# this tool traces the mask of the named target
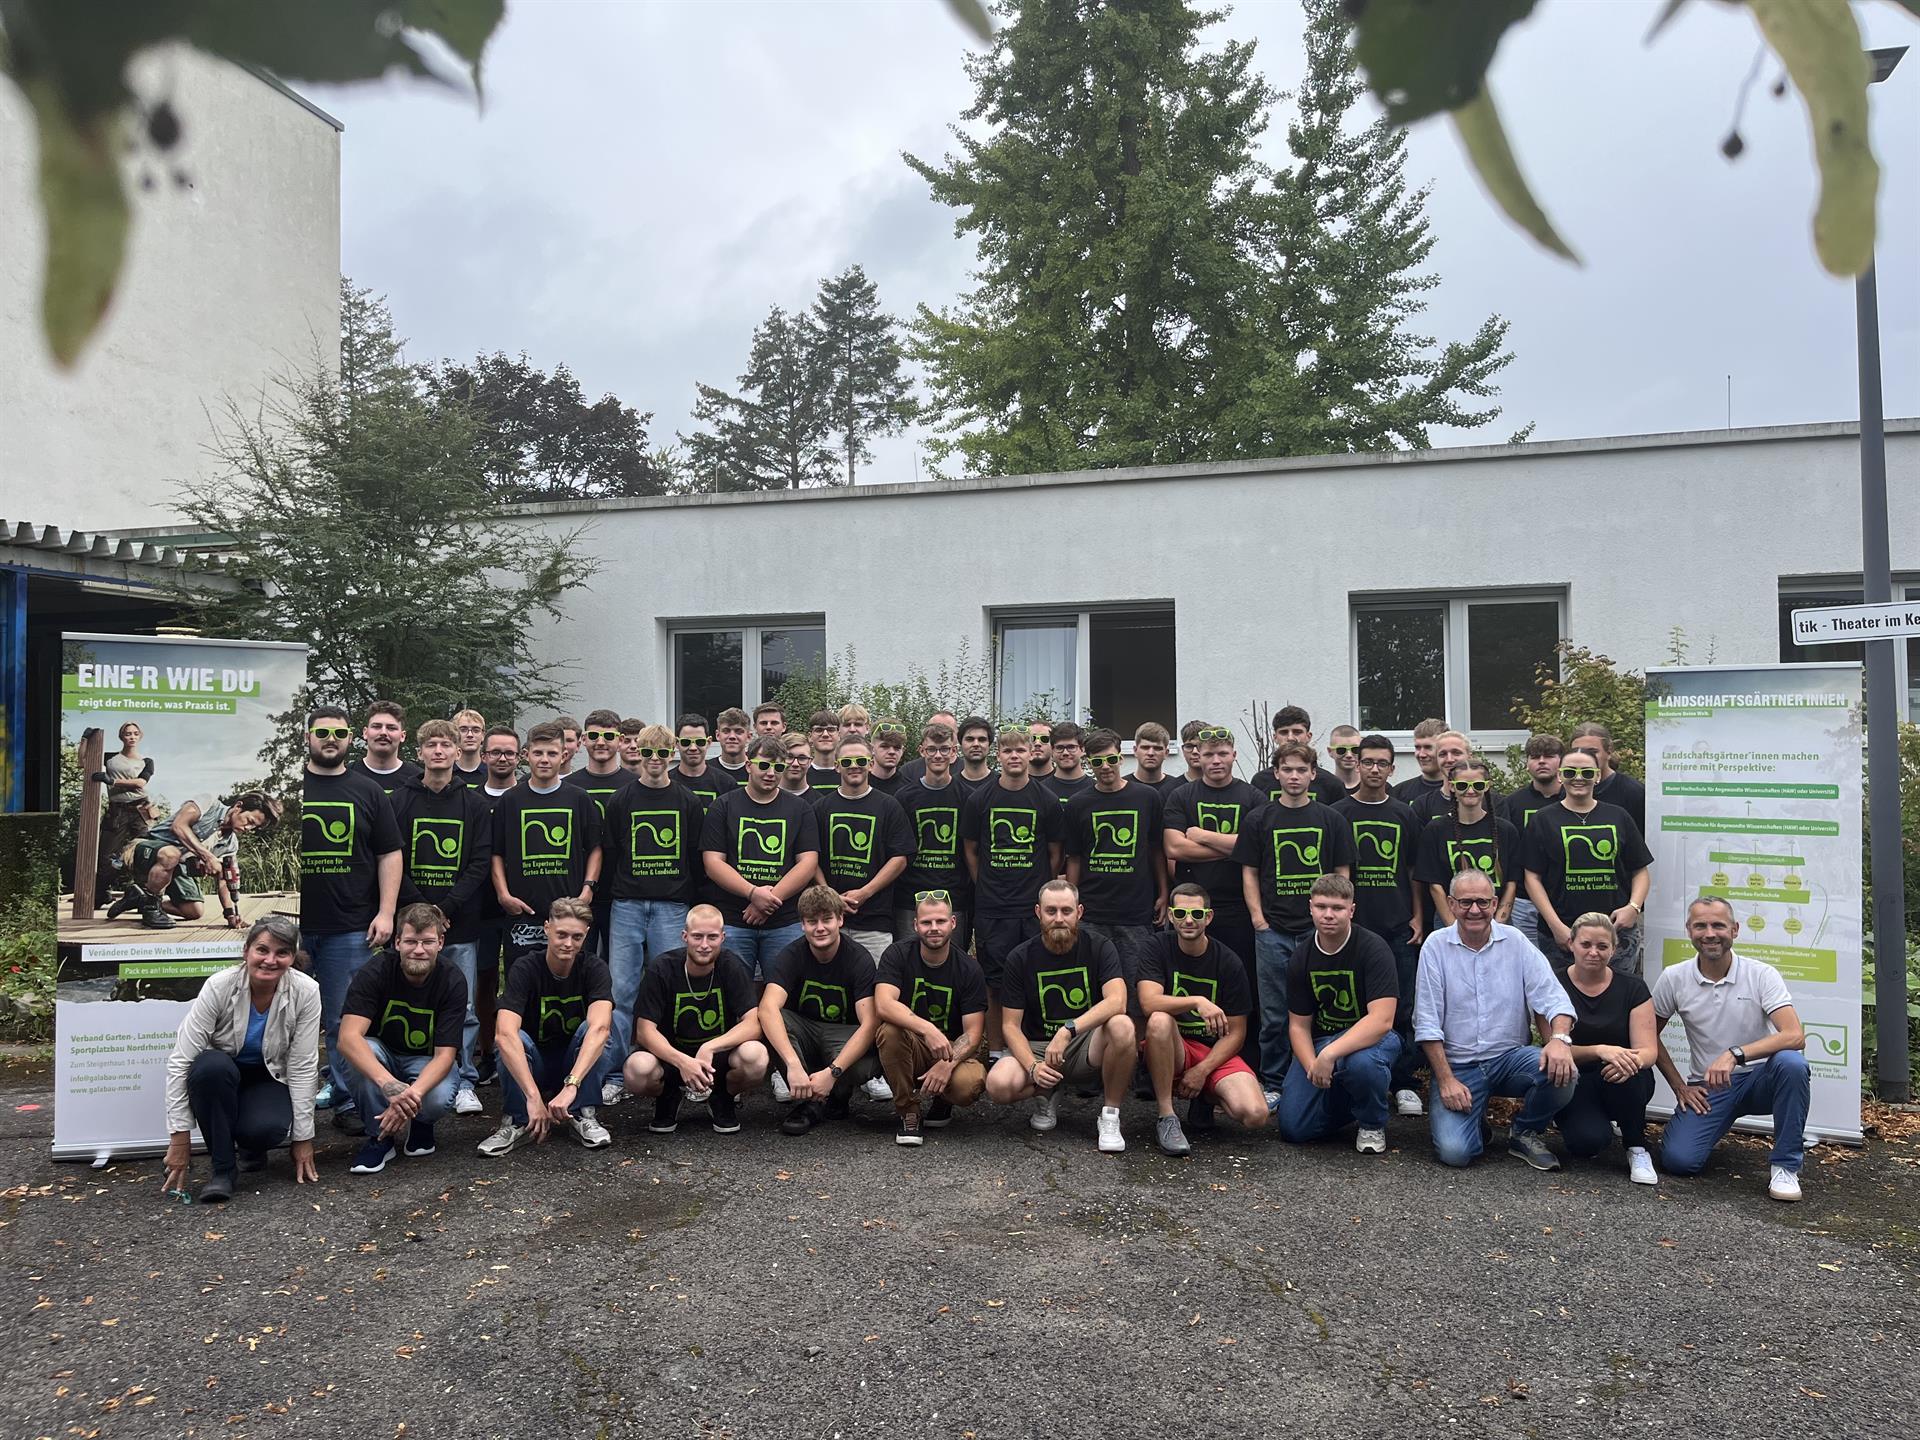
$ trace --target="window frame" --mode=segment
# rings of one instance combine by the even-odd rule
[[[1568,634],[1569,593],[1567,587],[1545,585],[1454,590],[1431,590],[1349,593],[1349,714],[1358,717],[1360,712],[1360,622],[1362,615],[1397,610],[1442,610],[1442,684],[1445,718],[1451,727],[1461,730],[1483,748],[1498,749],[1526,741],[1525,729],[1471,727],[1472,701],[1469,616],[1475,605],[1553,603],[1557,610],[1556,637],[1563,640]],[[1379,730],[1403,748],[1411,745],[1412,728]]]
[[[1176,604],[1171,597],[1153,597],[1134,600],[1099,602],[1079,605],[1049,604],[991,607],[987,613],[989,652],[993,657],[992,702],[996,713],[1005,713],[1002,689],[1002,634],[1004,625],[1026,626],[1071,624],[1075,629],[1071,714],[1076,723],[1089,708],[1091,697],[1091,635],[1094,615],[1114,614],[1163,613],[1174,634],[1177,658],[1178,637]],[[1121,749],[1129,757],[1133,752],[1133,737],[1123,734]],[[1177,733],[1177,722],[1168,726]],[[1177,696],[1173,713],[1177,715]]]
[[[661,623],[661,684],[668,723],[682,711],[676,683],[675,647],[678,636],[741,632],[741,707],[749,712],[772,697],[761,694],[762,634],[767,631],[816,628],[822,632],[822,657],[831,655],[826,617],[824,613],[663,619]]]

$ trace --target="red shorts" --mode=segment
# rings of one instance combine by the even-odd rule
[[[1208,1076],[1202,1087],[1202,1093],[1211,1096],[1216,1095],[1219,1080],[1237,1074],[1254,1075],[1251,1067],[1238,1055],[1233,1055],[1217,1066]],[[1181,1035],[1184,1057],[1180,1068],[1182,1072],[1204,1060],[1212,1051],[1213,1046]],[[1145,1052],[1147,1042],[1143,1037],[1139,1043],[1140,1051]]]

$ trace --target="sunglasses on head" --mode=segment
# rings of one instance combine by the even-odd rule
[[[784,760],[775,760],[763,758],[756,758],[746,762],[749,767],[765,772],[771,771],[776,773],[783,772],[788,768],[788,762]]]
[[[1233,740],[1233,733],[1230,729],[1223,727],[1209,727],[1198,731],[1194,737],[1196,741],[1201,742],[1220,740]]]
[[[620,738],[618,730],[603,730],[591,729],[582,733],[587,741],[616,741]]]
[[[1561,766],[1559,773],[1562,777],[1571,779],[1590,780],[1596,779],[1598,774],[1598,768],[1589,766]]]
[[[952,905],[951,896],[949,891],[945,889],[932,889],[915,892],[914,899],[916,905],[930,901],[942,902]]]
[[[1122,757],[1117,754],[1103,754],[1085,757],[1085,764],[1092,768],[1099,769],[1119,767]]]
[[[871,764],[871,757],[867,756],[849,755],[838,758],[836,762],[841,769],[861,769],[868,768]]]
[[[1451,782],[1451,787],[1456,794],[1462,793],[1475,794],[1488,791],[1490,787],[1489,782],[1483,779],[1475,781],[1471,780],[1466,781],[1456,780]]]
[[[324,740],[333,739],[348,739],[351,735],[351,728],[344,726],[312,726],[309,732],[313,737]]]
[[[904,739],[907,733],[904,727],[888,724],[883,724],[876,727],[873,732],[876,737],[896,737]]]
[[[644,759],[667,759],[673,757],[673,750],[669,747],[656,747],[642,746],[635,749],[638,757]]]
[[[680,747],[684,749],[707,748],[710,739],[704,735],[686,737],[680,737],[677,742]]]
[[[1209,907],[1197,907],[1173,906],[1168,909],[1167,913],[1171,919],[1180,920],[1203,919],[1212,913]]]

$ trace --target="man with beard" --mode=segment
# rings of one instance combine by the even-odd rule
[[[1137,1061],[1135,1025],[1126,1012],[1128,999],[1119,957],[1111,943],[1082,931],[1080,895],[1067,880],[1053,880],[1042,886],[1037,907],[1041,935],[1016,947],[1007,959],[999,988],[1006,1053],[987,1075],[988,1097],[1002,1105],[1033,1097],[1037,1102],[1028,1122],[1035,1131],[1051,1131],[1056,1125],[1059,1088],[1099,1082],[1104,1098],[1097,1124],[1098,1149],[1109,1154],[1125,1151],[1119,1112]]]
[[[875,988],[878,1054],[895,1104],[897,1120],[896,1144],[911,1146],[921,1144],[923,1120],[926,1128],[941,1128],[950,1123],[953,1106],[970,1107],[984,1091],[986,1072],[982,1064],[987,998],[985,978],[975,958],[954,946],[955,918],[950,896],[937,891],[920,895],[915,908],[916,936],[890,945],[881,958]]]
[[[658,1135],[675,1131],[683,1098],[707,1104],[713,1130],[726,1135],[740,1130],[736,1099],[764,1079],[769,1063],[751,976],[739,956],[724,947],[724,920],[716,907],[700,904],[686,911],[681,946],[652,955],[640,980],[631,1053],[624,1064],[625,1092],[640,1097],[656,1097],[650,1130]]]

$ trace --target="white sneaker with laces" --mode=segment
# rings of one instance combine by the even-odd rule
[[[792,1098],[790,1088],[785,1077],[779,1070],[775,1068],[771,1077],[773,1096],[776,1103],[784,1105],[790,1102]]]
[[[1037,1132],[1048,1132],[1056,1128],[1057,1120],[1058,1089],[1040,1092],[1036,1095],[1033,1110],[1029,1118],[1030,1127]]]
[[[879,1102],[891,1101],[893,1097],[889,1082],[882,1076],[877,1076],[863,1084],[862,1091],[869,1099]]]
[[[1425,1113],[1422,1099],[1416,1091],[1409,1089],[1395,1091],[1394,1099],[1397,1113],[1403,1116],[1420,1116]]]
[[[570,1119],[570,1127],[577,1140],[586,1148],[602,1148],[611,1144],[611,1135],[599,1121],[594,1107],[586,1107],[575,1112]]]
[[[1658,1175],[1650,1152],[1641,1146],[1627,1149],[1630,1171],[1630,1181],[1635,1184],[1652,1186],[1658,1184]]]
[[[1384,1154],[1386,1150],[1386,1139],[1384,1129],[1371,1129],[1362,1127],[1357,1130],[1355,1145],[1356,1152],[1363,1153]]]
[[[528,1132],[527,1127],[517,1125],[508,1118],[503,1118],[501,1125],[495,1132],[477,1144],[478,1152],[491,1158],[501,1157],[511,1152]]]
[[[1785,1202],[1798,1202],[1803,1197],[1797,1173],[1778,1164],[1772,1165],[1768,1193],[1771,1198]]]
[[[1126,1143],[1120,1129],[1120,1112],[1117,1107],[1103,1106],[1098,1114],[1097,1125],[1098,1149],[1104,1153],[1118,1153],[1125,1151]]]
[[[463,1086],[457,1091],[452,1108],[457,1115],[483,1114],[484,1107],[473,1088]]]
[[[622,1075],[613,1075],[604,1080],[600,1098],[600,1105],[604,1107],[614,1107],[625,1099],[627,1094]]]

